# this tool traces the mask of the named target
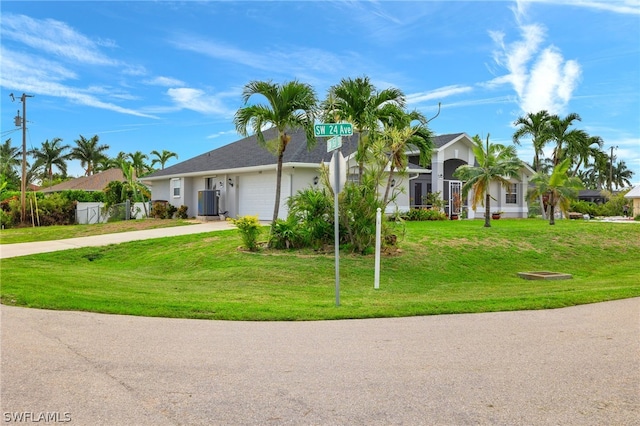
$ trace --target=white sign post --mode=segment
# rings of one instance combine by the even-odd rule
[[[376,232],[375,255],[374,278],[374,288],[379,290],[380,274],[380,262],[381,240],[381,208],[377,208],[376,215]]]

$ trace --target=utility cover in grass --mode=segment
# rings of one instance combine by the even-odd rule
[[[556,280],[571,279],[573,275],[569,274],[556,272],[542,271],[536,271],[534,272],[519,272],[518,276],[524,279],[531,280]]]

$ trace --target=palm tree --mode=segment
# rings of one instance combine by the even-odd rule
[[[554,114],[549,121],[549,132],[550,140],[555,141],[556,145],[553,151],[553,167],[557,166],[566,156],[566,153],[568,146],[572,146],[581,145],[580,140],[589,137],[584,131],[575,129],[569,129],[575,120],[582,121],[579,115],[575,113],[570,113],[564,119]]]
[[[542,110],[536,113],[528,113],[527,115],[519,117],[514,123],[515,126],[520,126],[513,135],[513,143],[519,146],[521,137],[528,136],[532,139],[534,150],[534,155],[533,168],[536,172],[540,171],[540,163],[545,144],[550,140],[549,127],[549,122],[551,117],[546,110]]]
[[[615,185],[616,189],[618,189],[632,186],[630,180],[632,179],[634,172],[627,168],[625,161],[620,161],[614,165],[611,171],[612,179],[612,185]]]
[[[136,177],[140,177],[144,175],[149,170],[149,166],[145,162],[146,159],[148,159],[148,156],[140,151],[136,151],[136,152],[128,154],[128,158],[131,160],[131,164],[136,175]]]
[[[389,172],[383,202],[383,206],[387,205],[395,171],[403,171],[407,166],[408,161],[407,154],[408,150],[417,150],[419,154],[419,164],[425,168],[430,162],[433,148],[432,134],[427,125],[427,119],[417,111],[407,113],[395,105],[389,103],[386,107],[388,113],[387,119],[383,120],[386,125],[382,135],[384,154],[384,167],[389,164]],[[418,122],[412,126],[411,122]]]
[[[403,109],[405,105],[405,97],[401,90],[394,88],[378,91],[366,76],[353,79],[349,78],[342,79],[340,83],[329,88],[327,99],[323,102],[322,107],[324,117],[323,120],[327,122],[335,122],[344,121],[352,123],[354,130],[359,135],[359,143],[356,158],[359,168],[359,182],[362,178],[365,158],[374,132],[378,129],[378,122],[390,111],[383,109],[385,105],[392,104]]]
[[[478,166],[464,165],[458,168],[454,173],[454,177],[464,181],[462,188],[463,197],[467,197],[469,191],[473,189],[472,206],[473,210],[480,203],[485,206],[485,227],[490,227],[490,198],[490,185],[494,180],[508,189],[511,183],[508,178],[515,178],[523,164],[517,156],[515,146],[505,146],[501,144],[490,144],[488,134],[484,145],[478,134],[472,138],[474,144],[472,148]]]
[[[67,163],[70,154],[64,152],[71,147],[68,145],[61,145],[63,139],[59,138],[53,138],[50,143],[48,139],[44,141],[40,149],[34,149],[28,152],[35,158],[33,168],[36,169],[42,166],[46,175],[49,179],[49,186],[52,186],[53,176],[53,168],[54,166],[62,173],[63,177],[66,176],[67,170]]]
[[[571,158],[566,158],[555,166],[551,175],[543,173],[537,173],[532,177],[531,182],[535,187],[529,192],[529,199],[535,199],[541,196],[547,200],[549,221],[550,226],[555,224],[555,208],[558,204],[565,216],[571,200],[577,197],[578,190],[583,187],[582,183],[578,177],[570,177],[568,173],[571,165]]]
[[[270,81],[252,81],[244,87],[242,97],[245,107],[239,109],[234,116],[234,123],[239,134],[248,136],[247,126],[250,126],[260,146],[265,146],[272,141],[275,145],[274,154],[277,158],[276,192],[272,226],[274,226],[279,214],[281,187],[283,155],[292,137],[286,132],[290,129],[301,128],[306,132],[307,148],[311,149],[316,143],[313,128],[318,102],[315,92],[311,86],[294,80],[281,85]],[[274,126],[277,130],[277,138],[271,141],[265,141],[263,130],[267,126]],[[261,95],[267,100],[267,104],[259,104],[247,105],[250,98],[255,95]]]
[[[588,163],[591,158],[596,158],[604,143],[601,137],[597,136],[590,136],[585,133],[583,137],[575,137],[567,147],[566,156],[572,158],[572,161],[575,166],[570,176],[576,176],[579,170],[583,165]],[[575,134],[581,135],[580,130]]]
[[[11,138],[8,138],[0,147],[0,174],[8,177],[16,174],[15,168],[21,167],[21,150],[17,147],[11,146]]]
[[[98,135],[94,135],[92,138],[88,139],[81,135],[80,135],[79,139],[75,140],[77,146],[73,148],[69,158],[80,160],[81,165],[85,170],[85,175],[88,176],[92,175],[96,166],[105,156],[104,152],[110,148],[107,144],[98,145],[99,139]]]
[[[161,153],[156,150],[151,151],[150,155],[154,155],[158,158],[153,159],[150,167],[154,167],[155,164],[158,163],[161,165],[161,169],[164,169],[166,162],[174,156],[177,160],[178,158],[178,154],[174,152],[168,151],[163,149]]]

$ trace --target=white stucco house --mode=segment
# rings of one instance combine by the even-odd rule
[[[183,205],[188,206],[188,215],[207,218],[223,214],[229,217],[256,215],[262,220],[271,220],[274,208],[276,179],[276,156],[259,146],[254,135],[197,156],[146,176],[141,180],[151,188],[152,200],[166,201],[177,207]],[[388,207],[388,212],[397,210],[404,211],[424,205],[423,198],[430,192],[440,192],[444,199],[450,202],[455,192],[459,192],[462,182],[455,180],[452,175],[456,168],[463,164],[472,164],[476,161],[471,150],[472,140],[464,133],[436,136],[434,140],[435,147],[430,168],[424,168],[417,165],[418,153],[408,152],[410,162],[406,177],[396,176],[394,189],[399,192],[393,204]],[[321,163],[330,164],[333,153],[327,151],[326,138],[318,138],[316,147],[309,152],[306,148],[306,137],[303,131],[291,131],[291,138],[284,155],[281,194],[280,218],[286,218],[288,212],[285,200],[302,189],[319,185],[319,167]],[[524,166],[518,179],[514,179],[510,193],[497,185],[491,189],[491,195],[497,199],[492,202],[491,211],[502,210],[504,217],[527,217],[526,188],[533,171],[529,166]],[[345,160],[340,170],[349,174],[343,180],[357,175],[357,164],[354,158],[359,135],[344,137],[340,151]],[[479,207],[478,212],[468,211],[468,218],[483,217],[485,210]],[[271,129],[264,132],[266,141],[275,137],[276,130]]]

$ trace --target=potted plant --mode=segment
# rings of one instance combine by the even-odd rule
[[[497,211],[492,213],[492,219],[497,220],[501,218],[502,211]]]

